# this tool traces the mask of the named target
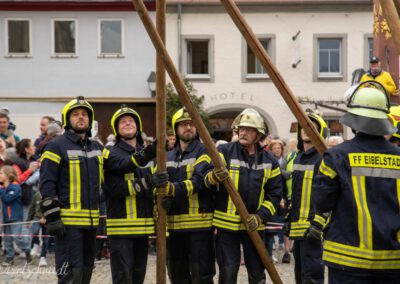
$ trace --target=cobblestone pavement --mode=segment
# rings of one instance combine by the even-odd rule
[[[14,265],[8,268],[0,267],[0,283],[5,284],[24,284],[28,283],[33,284],[53,284],[58,281],[54,272],[54,254],[49,254],[48,259],[49,267],[38,267],[38,258],[34,259],[31,264],[25,266],[25,260],[16,256]],[[111,276],[109,260],[102,260],[95,264],[95,268],[93,274],[91,283],[98,284],[96,283],[106,284],[111,283]],[[290,264],[283,264],[279,262],[276,267],[282,279],[283,283],[288,284],[294,283],[293,268],[293,256]],[[156,255],[150,254],[148,260],[148,264],[145,282],[145,284],[156,284]],[[248,283],[246,270],[244,264],[240,267],[238,283]],[[281,260],[283,252],[280,250],[274,251],[274,255],[280,260]],[[0,261],[4,262],[4,256],[0,256]],[[267,277],[267,283],[272,283],[268,276]],[[215,283],[217,283],[218,272],[215,278]]]

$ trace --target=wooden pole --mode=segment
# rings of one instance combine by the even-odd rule
[[[165,148],[166,134],[166,107],[165,84],[166,86],[165,71],[161,57],[157,53],[156,64],[156,105],[157,137],[158,142],[157,147],[157,166],[159,171],[166,171],[166,152]],[[166,284],[166,278],[166,213],[165,209],[161,205],[163,197],[165,196],[165,188],[159,188],[157,196],[157,208],[156,233],[157,237],[156,241],[157,257],[157,263],[156,280],[158,284]],[[157,31],[162,41],[165,43],[165,20],[166,4],[165,0],[156,0],[156,23]]]
[[[301,126],[311,139],[316,149],[321,155],[326,149],[326,145],[316,130],[314,125],[308,117],[290,89],[277,69],[272,63],[270,58],[252,30],[244,18],[233,0],[220,0],[223,5],[235,24],[242,34],[253,52],[267,72],[269,76],[275,85],[292,112]]]
[[[399,15],[396,8],[394,1],[390,0],[380,0],[379,2],[382,8],[383,13],[388,23],[392,35],[393,41],[396,47],[397,53],[400,54],[400,22]]]
[[[166,48],[156,30],[152,21],[142,0],[132,0],[133,4],[145,27],[160,57],[163,60],[164,66],[168,73],[180,97],[182,103],[190,115],[208,152],[215,167],[219,168],[224,167],[224,165],[212,140],[208,131],[195,107],[190,99],[180,75],[166,49]],[[254,231],[248,233],[259,255],[273,282],[274,283],[282,283],[278,273],[275,268],[267,252],[264,244],[258,232]],[[224,184],[243,222],[247,221],[249,214],[242,200],[231,179],[224,180]]]

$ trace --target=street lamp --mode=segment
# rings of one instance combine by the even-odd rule
[[[151,93],[152,97],[155,97],[156,93],[156,73],[153,71],[152,71],[149,76],[147,80],[148,86]]]

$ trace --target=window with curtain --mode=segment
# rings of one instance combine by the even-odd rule
[[[30,20],[7,20],[8,46],[8,54],[30,54]]]
[[[76,54],[76,20],[54,20],[54,54]]]

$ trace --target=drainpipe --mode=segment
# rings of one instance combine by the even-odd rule
[[[182,22],[181,18],[182,10],[182,3],[178,3],[177,10],[177,17],[178,15],[177,22],[178,41],[178,65],[179,71],[182,75],[182,41],[181,43],[182,37]]]

